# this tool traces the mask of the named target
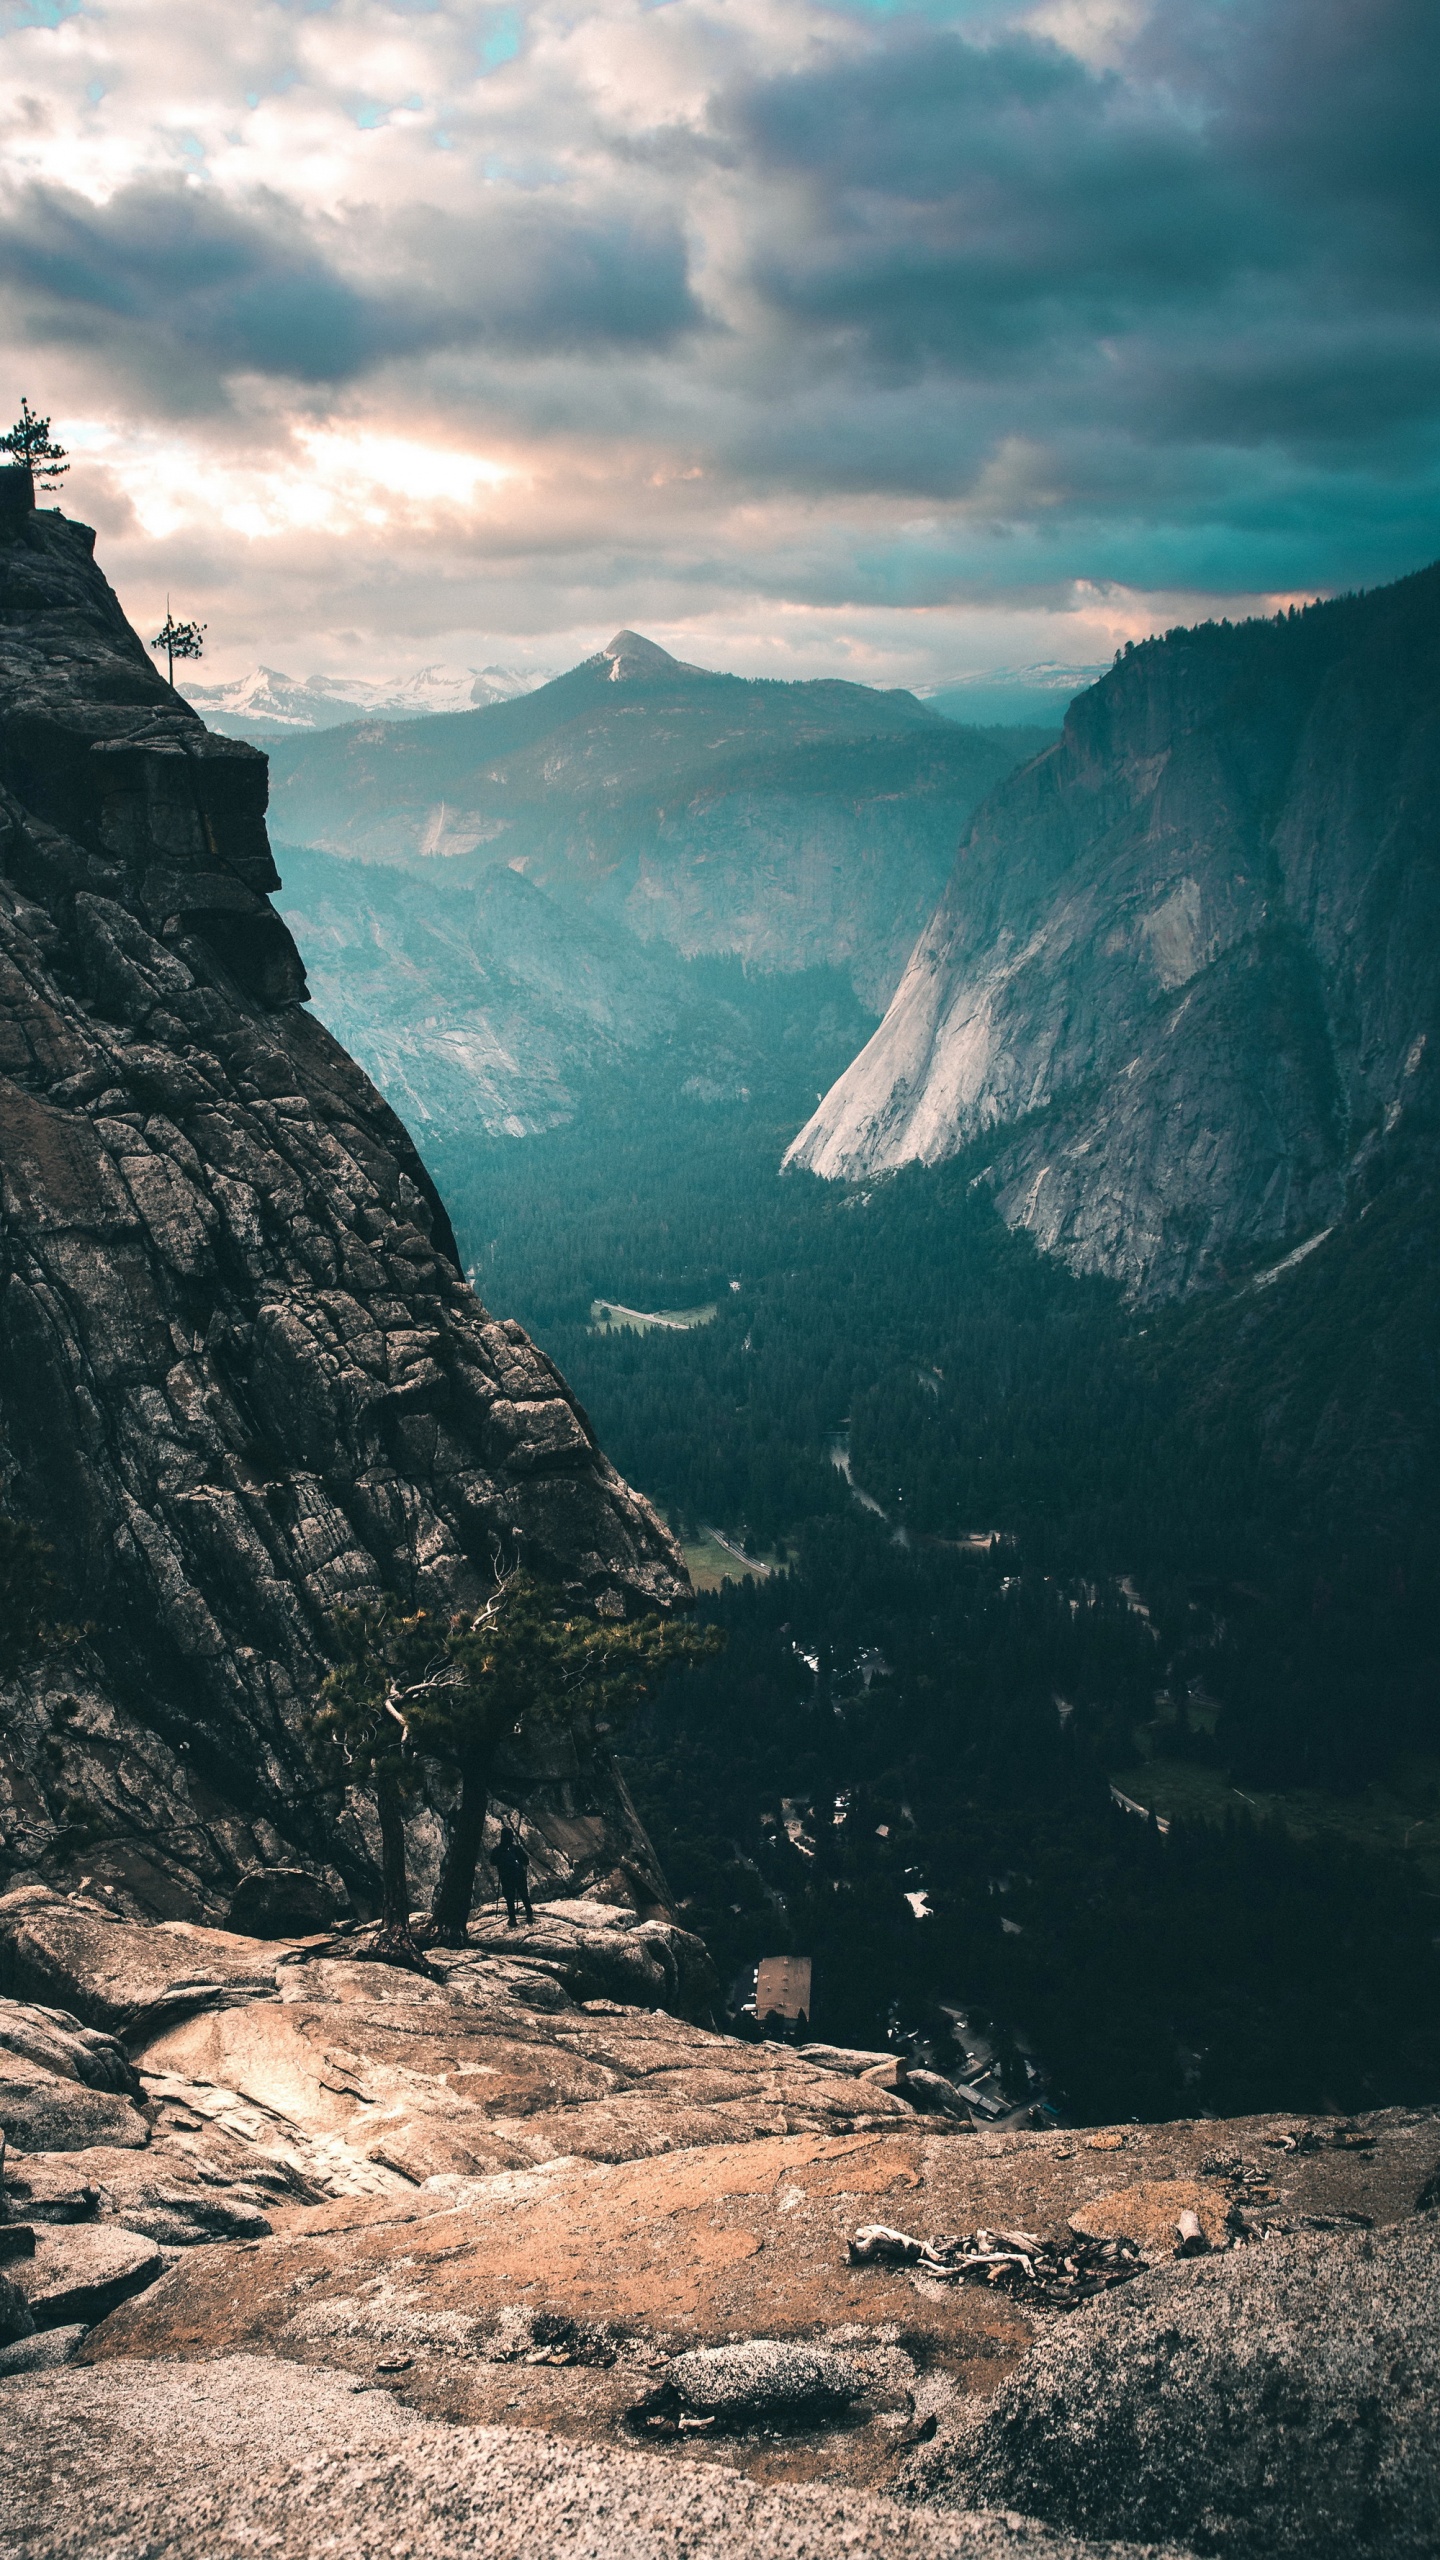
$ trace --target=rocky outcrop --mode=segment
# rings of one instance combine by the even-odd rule
[[[1071,2530],[1164,2541],[1259,2560],[1424,2560],[1440,2536],[1440,2342],[1433,2313],[1440,2277],[1440,2214],[1430,2210],[1387,2230],[1328,2239],[1292,2236],[1250,2253],[1156,2271],[1039,2343],[1021,2373],[961,2437],[917,2466],[917,2484],[959,2506],[1014,2506]]]
[[[444,1208],[399,1121],[308,1009],[296,945],[272,905],[264,757],[209,733],[159,676],[92,560],[93,536],[7,485],[0,507],[0,1504],[45,1538],[83,1641],[7,1687],[0,1758],[0,1874],[82,1877],[134,1912],[223,1917],[241,1876],[262,1866],[309,1870],[343,1909],[374,1882],[367,1811],[318,1787],[303,1736],[336,1606],[388,1585],[408,1603],[456,1604],[488,1587],[496,1554],[515,1550],[614,1614],[685,1597],[684,1565],[654,1514],[611,1470],[562,1380],[515,1323],[491,1318],[462,1278]],[[525,1805],[545,1886],[653,1903],[664,1887],[602,1743],[580,1741],[505,1777]],[[415,1833],[421,1875],[440,1838],[433,1815]]]
[[[981,808],[882,1025],[794,1142],[786,1161],[832,1177],[863,1179],[908,1162],[933,1163],[971,1146],[1006,1218],[1080,1271],[1107,1273],[1143,1300],[1175,1295],[1320,1235],[1347,1211],[1357,1171],[1395,1127],[1434,1126],[1440,1002],[1440,881],[1434,815],[1440,784],[1440,568],[1391,588],[1261,624],[1178,631],[1132,652],[1070,709],[1062,742],[1003,784]]]
[[[464,1954],[437,1954],[431,1976],[399,1975],[363,1960],[366,1933],[282,1944],[176,1922],[144,1927],[118,1920],[91,1903],[26,1891],[0,1905],[0,2048],[0,2118],[18,2154],[149,2147],[154,2121],[225,2135],[311,2191],[331,2196],[400,2196],[431,2177],[471,2177],[564,2157],[618,2159],[783,2131],[791,2120],[810,2131],[913,2121],[894,2090],[851,2081],[781,2049],[715,2036],[693,2022],[708,2007],[713,1978],[702,1943],[673,1925],[591,1902],[543,1905],[531,1928],[475,1932]],[[106,2074],[108,2116],[67,2067],[76,2060]]]

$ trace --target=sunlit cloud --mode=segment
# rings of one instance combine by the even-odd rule
[[[457,516],[467,528],[475,526],[485,496],[524,476],[494,459],[404,436],[363,429],[295,426],[285,459],[209,452],[194,440],[141,432],[122,435],[104,422],[84,421],[70,430],[73,452],[101,464],[145,536],[161,542],[186,528],[221,526],[250,542],[277,542],[299,530],[344,538],[359,530],[400,536],[434,528]]]

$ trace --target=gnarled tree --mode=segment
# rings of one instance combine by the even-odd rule
[[[425,1962],[412,1928],[404,1824],[404,1802],[415,1792],[423,1773],[410,1722],[416,1699],[430,1684],[454,1680],[443,1629],[423,1611],[406,1616],[388,1599],[336,1612],[331,1631],[337,1659],[322,1686],[314,1720],[323,1753],[348,1780],[373,1790],[381,1838],[382,1909],[379,1936],[366,1952],[376,1958],[423,1970]]]
[[[459,1775],[460,1793],[436,1889],[428,1937],[442,1945],[463,1946],[495,1766],[502,1748],[518,1735],[599,1724],[613,1731],[656,1689],[672,1667],[712,1656],[725,1641],[719,1630],[650,1614],[629,1622],[602,1621],[574,1609],[559,1589],[518,1570],[502,1580],[480,1612],[451,1622],[445,1650],[456,1677],[428,1683],[409,1712],[417,1750],[450,1765]]]
[[[410,1918],[403,1804],[419,1783],[422,1762],[433,1759],[459,1776],[459,1795],[425,1937],[431,1943],[463,1947],[495,1766],[503,1748],[520,1734],[600,1724],[612,1731],[656,1688],[674,1665],[709,1657],[724,1644],[720,1631],[654,1615],[619,1623],[577,1612],[560,1589],[516,1570],[502,1578],[482,1608],[441,1623],[421,1612],[405,1617],[391,1600],[337,1613],[332,1632],[338,1659],[323,1685],[315,1723],[349,1778],[374,1789],[382,1845],[382,1916],[372,1954],[411,1966],[425,1961]]]

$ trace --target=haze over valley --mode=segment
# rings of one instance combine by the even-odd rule
[[[1228,2106],[1313,2086],[1320,2049],[1357,2104],[1380,2027],[1373,1982],[1337,2009],[1334,1952],[1300,1877],[1350,1915],[1371,1857],[1426,1895],[1437,1829],[1423,1619],[1437,1487],[1431,1279],[1437,886],[1422,813],[1434,803],[1435,572],[1271,623],[1174,633],[1126,657],[1070,710],[1063,735],[939,730],[912,699],[831,686],[755,687],[677,667],[631,636],[522,704],[388,733],[341,731],[286,751],[274,805],[307,815],[325,850],[287,851],[282,896],[322,1009],[421,1137],[479,1288],[538,1332],[624,1467],[677,1527],[731,1637],[723,1669],[692,1676],[683,1741],[667,1707],[630,1778],[734,1995],[776,1936],[813,1955],[823,2031],[862,2044],[939,1998],[995,2020],[1053,2105],[1145,2111],[1212,2090]],[[1182,1826],[1195,1871],[1140,1873],[1147,1811]],[[1256,1910],[1277,1891],[1309,1916],[1257,1976]],[[910,955],[880,963],[875,923],[933,902]],[[1112,1878],[1089,1929],[1072,1895],[1076,1856]],[[755,1735],[739,1755],[704,1738],[750,1695]],[[448,854],[422,849],[443,788],[458,831]],[[1124,1989],[1099,2017],[1079,1981],[1107,1969]],[[928,837],[896,822],[914,794]]]

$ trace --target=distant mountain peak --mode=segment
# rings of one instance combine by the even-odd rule
[[[679,659],[643,635],[624,628],[597,655],[611,662],[610,681],[621,682],[639,677],[667,674],[702,674],[708,672]]]

